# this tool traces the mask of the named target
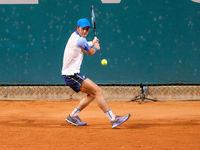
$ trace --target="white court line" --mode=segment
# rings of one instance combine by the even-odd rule
[[[200,3],[200,0],[190,0],[197,3]]]
[[[122,1],[120,0],[101,0],[102,3],[120,3]]]
[[[0,4],[39,4],[39,0],[0,0]]]

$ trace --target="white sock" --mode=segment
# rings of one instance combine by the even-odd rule
[[[82,111],[77,108],[76,107],[70,115],[72,117],[78,116],[78,114]]]
[[[115,116],[111,110],[110,109],[106,112],[105,113],[110,120],[110,121],[114,121],[115,120]]]

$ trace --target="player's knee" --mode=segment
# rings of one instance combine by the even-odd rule
[[[97,90],[96,88],[96,93],[99,95],[103,95],[103,91],[101,87],[98,86]]]

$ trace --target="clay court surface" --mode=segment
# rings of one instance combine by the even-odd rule
[[[79,127],[73,126],[65,122],[65,119],[78,103],[78,100],[68,100],[64,101],[0,101],[0,150],[7,150],[73,150],[71,149],[80,150],[135,150],[139,149],[144,150],[200,150],[200,101],[152,102],[151,101],[145,102],[140,105],[138,102],[116,101],[108,101],[109,104],[113,112],[118,115],[125,115],[130,112],[131,118],[122,125],[115,129],[112,129],[109,121],[105,114],[99,109],[95,101],[90,104],[85,110],[81,112],[80,117],[82,121],[87,122],[88,125],[84,127]]]

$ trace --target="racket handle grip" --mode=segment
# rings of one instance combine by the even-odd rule
[[[95,39],[97,39],[96,35],[94,38]]]

